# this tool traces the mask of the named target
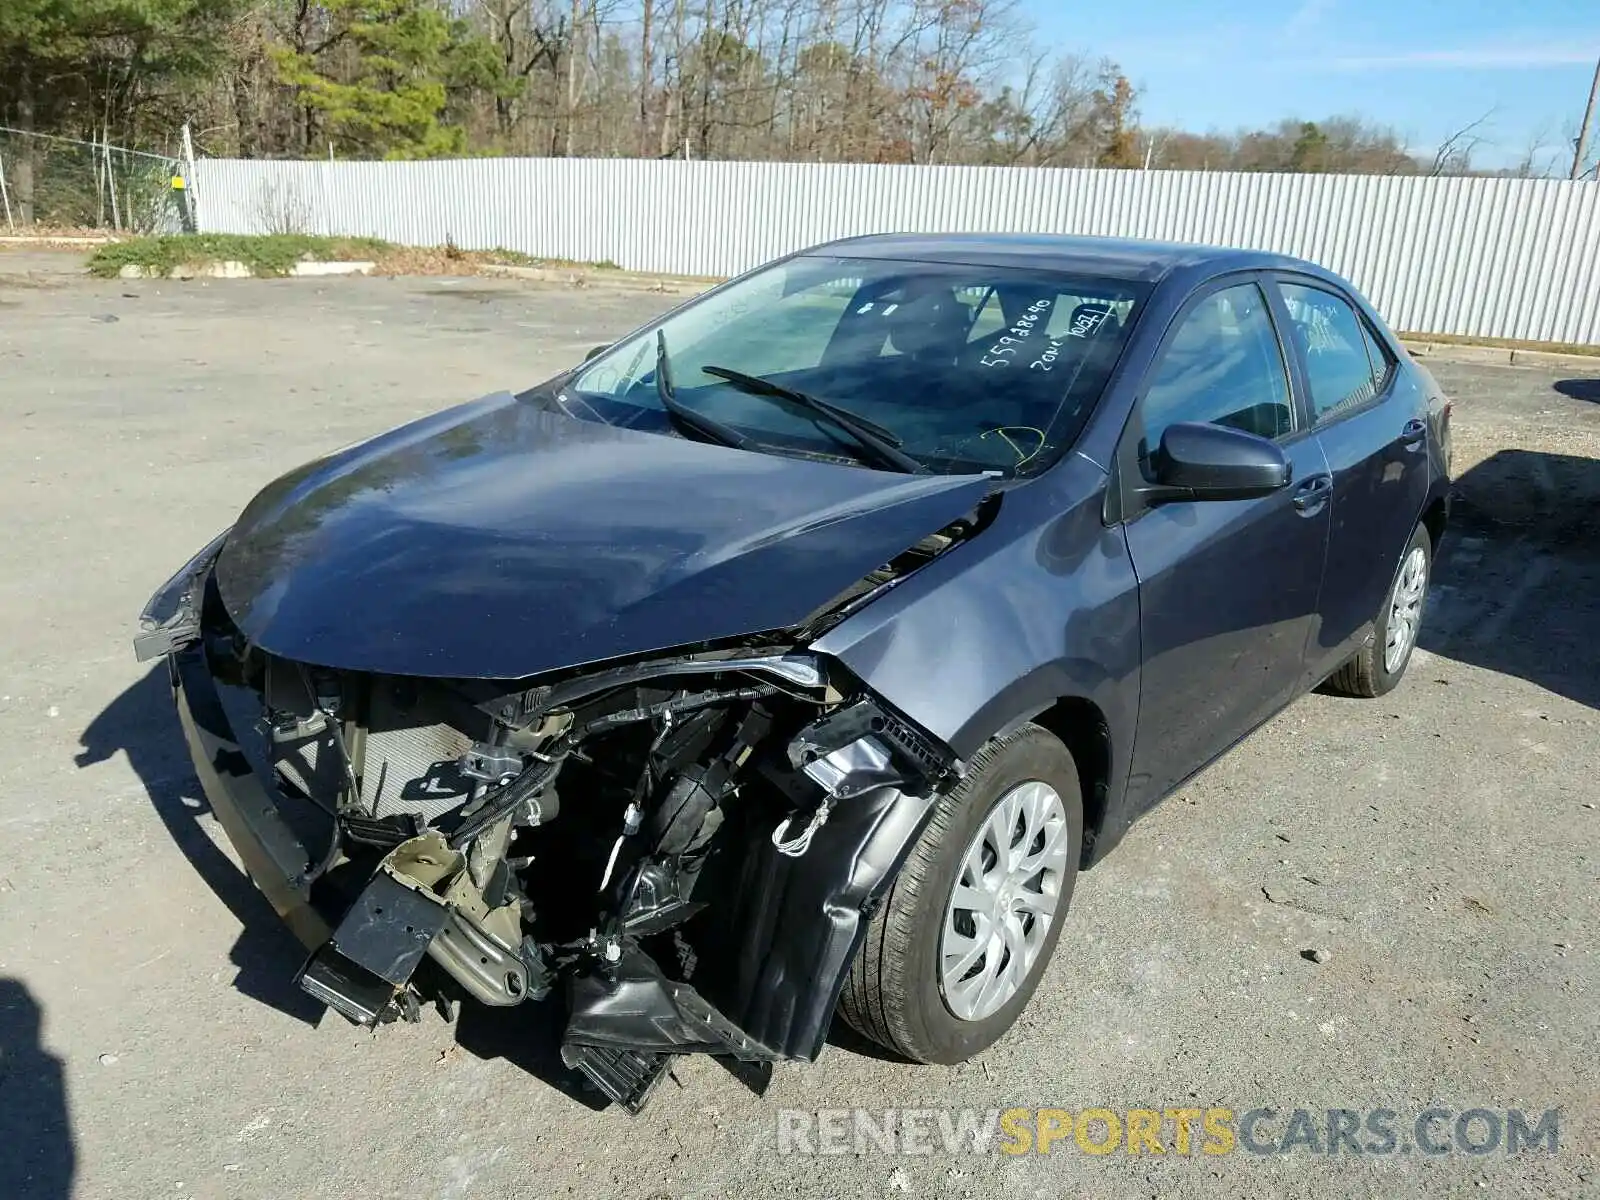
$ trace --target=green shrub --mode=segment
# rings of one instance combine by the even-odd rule
[[[345,261],[374,259],[391,249],[387,242],[369,238],[334,238],[295,234],[260,235],[197,234],[134,238],[109,244],[94,252],[87,265],[91,273],[103,277],[116,277],[125,266],[137,266],[148,272],[165,275],[178,266],[197,267],[224,261],[238,261],[247,264],[256,275],[285,275],[300,261]]]

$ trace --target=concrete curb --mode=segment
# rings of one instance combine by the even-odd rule
[[[239,279],[255,277],[255,272],[248,264],[234,259],[206,264],[176,266],[165,272],[157,268],[127,264],[119,270],[119,277],[124,279],[157,278],[184,280],[200,278],[215,279]],[[308,261],[296,263],[287,274],[296,277],[321,277],[371,274],[377,263],[368,261],[338,262]]]
[[[1524,365],[1585,366],[1594,374],[1600,374],[1600,354],[1590,355],[1543,350],[1428,342],[1424,339],[1402,339],[1403,344],[1412,355],[1420,359],[1507,366]]]
[[[1592,373],[1600,375],[1600,355],[1586,355],[1530,349],[1515,349],[1510,351],[1510,361],[1514,365],[1587,365]]]
[[[370,274],[378,265],[372,261],[305,261],[296,264],[291,270],[291,274],[298,277],[320,277],[358,274],[363,275]]]

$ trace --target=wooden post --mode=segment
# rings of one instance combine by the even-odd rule
[[[185,195],[185,211],[187,215],[187,223],[186,232],[197,232],[199,224],[199,197],[195,184],[195,155],[190,125],[187,121],[182,125],[181,134],[184,159]]]
[[[105,191],[105,163],[103,155],[99,151],[98,144],[93,138],[93,133],[91,129],[90,148],[95,170],[98,211],[96,221],[96,228],[103,228],[105,217],[106,198]]]
[[[23,227],[31,226],[35,215],[35,149],[33,139],[35,119],[34,88],[29,56],[23,54],[15,82],[14,122],[22,134],[15,166],[14,184],[18,202],[18,216]]]
[[[101,142],[107,184],[109,189],[111,202],[114,228],[120,233],[122,227],[114,175],[108,142]]]
[[[11,233],[15,233],[15,228],[10,201],[5,179],[5,172],[3,156],[0,156],[0,201],[3,201],[8,228]]]
[[[1597,62],[1585,111],[1578,135],[1570,176],[1571,180],[1577,180],[1584,172],[1584,164],[1587,154],[1589,139],[1597,102],[1597,95],[1600,95],[1600,61]]]

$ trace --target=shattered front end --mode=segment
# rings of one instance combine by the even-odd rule
[[[185,735],[210,804],[255,882],[311,953],[298,978],[305,991],[364,1026],[417,1018],[423,1004],[563,1002],[568,1011],[561,1056],[613,1099],[637,1111],[675,1054],[730,1055],[758,1080],[774,1060],[816,1058],[870,911],[924,825],[936,791],[961,770],[953,754],[832,661],[777,637],[517,681],[404,677],[324,668],[267,654],[234,627],[209,572],[211,546],[165,588],[138,641],[142,657],[166,657]]]

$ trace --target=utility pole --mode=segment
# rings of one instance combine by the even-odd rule
[[[1577,180],[1584,172],[1584,165],[1587,154],[1590,133],[1600,92],[1600,61],[1597,61],[1595,73],[1592,82],[1584,115],[1577,138],[1575,152],[1570,174],[1571,180]]]

